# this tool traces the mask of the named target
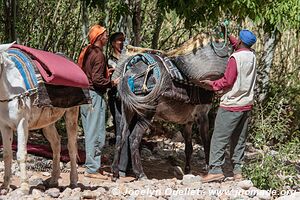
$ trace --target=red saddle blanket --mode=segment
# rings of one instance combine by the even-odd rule
[[[32,59],[34,63],[37,67],[44,80],[49,84],[57,85],[70,86],[75,87],[88,88],[89,84],[88,80],[85,74],[79,66],[75,63],[59,55],[49,52],[15,44],[12,47],[19,49],[24,52],[28,54]]]

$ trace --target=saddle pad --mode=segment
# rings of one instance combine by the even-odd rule
[[[21,51],[17,49],[13,48],[11,48],[7,50],[8,55],[9,53],[9,57],[15,64],[22,77],[27,90],[31,90],[38,87],[38,79],[36,74],[34,68],[32,61],[28,56]],[[42,80],[39,75],[39,82],[43,81]]]
[[[88,89],[75,87],[46,84],[43,84],[39,86],[38,91],[38,97],[36,102],[35,105],[39,107],[54,107],[67,108],[84,104],[92,104]]]
[[[43,80],[40,73],[35,64],[29,56],[25,53],[18,49],[14,48],[10,48],[7,52],[10,58],[15,64],[21,75],[24,81],[27,90],[31,90],[36,89],[37,91],[32,97],[34,102],[33,105],[39,107],[54,107],[67,108],[79,105],[92,103],[89,94],[88,89],[81,88],[75,87],[46,84]]]
[[[215,94],[211,91],[206,90],[200,87],[193,86],[181,84],[175,81],[173,81],[171,85],[168,88],[162,95],[163,96],[167,98],[171,99],[185,103],[197,105],[200,104],[208,104],[212,103],[214,95]]]
[[[14,45],[11,47],[19,49],[28,54],[31,58],[37,67],[44,80],[49,84],[58,85],[70,86],[75,87],[88,88],[89,84],[88,80],[85,74],[79,66],[73,62],[61,56],[48,52],[20,45]]]
[[[194,84],[189,80],[187,76],[184,75],[174,63],[175,62],[171,61],[168,57],[162,57],[158,55],[154,55],[160,59],[167,71],[170,75],[172,79],[173,80],[180,83],[181,84],[192,86],[194,86]]]

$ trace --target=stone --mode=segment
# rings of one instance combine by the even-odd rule
[[[65,166],[66,169],[71,169],[71,162],[70,161],[66,163]],[[78,167],[78,164],[76,164],[76,167]]]
[[[282,196],[276,199],[279,200],[299,200],[300,198],[300,192],[295,192],[289,195]]]
[[[97,195],[94,191],[86,190],[84,192],[83,190],[82,198],[85,199],[96,199]]]
[[[62,198],[63,197],[67,197],[71,196],[72,190],[71,188],[66,188],[60,195],[59,197]]]
[[[260,190],[259,189],[255,187],[251,187],[247,190],[246,195],[247,193],[248,197],[253,198],[258,194],[256,193]]]
[[[60,162],[60,168],[61,170],[65,167],[64,166],[63,162]]]
[[[66,163],[65,168],[67,169],[71,169],[71,162],[70,161]]]
[[[219,195],[219,199],[222,200],[229,200],[230,199],[229,196],[228,196],[224,194],[223,193],[220,197]]]
[[[253,184],[251,180],[244,180],[239,182],[238,182],[237,186],[245,190],[247,190],[252,187],[253,187]]]
[[[56,198],[60,196],[60,190],[57,188],[51,188],[45,191],[45,193],[51,197]]]
[[[33,186],[36,186],[40,184],[43,184],[43,179],[36,176],[31,176],[29,179],[29,184]]]
[[[172,138],[172,140],[170,141],[175,142],[184,142],[184,139],[181,132],[179,131],[177,131]]]
[[[182,181],[182,185],[189,185],[196,182],[201,182],[201,177],[199,176],[195,176],[191,174],[186,174],[188,175],[184,175]]]
[[[9,193],[9,195],[11,198],[12,199],[22,199],[22,196],[24,196],[24,192],[19,188]]]
[[[41,198],[43,193],[39,190],[38,189],[34,189],[33,188],[32,193],[33,198],[40,199]]]
[[[271,198],[271,196],[269,192],[265,190],[258,190],[257,193],[257,195],[256,195],[259,199],[264,200],[270,200]]]
[[[107,192],[105,188],[101,187],[100,187],[95,191],[98,196],[100,196],[106,193]]]
[[[46,177],[50,177],[52,175],[48,172],[42,172],[42,175]]]

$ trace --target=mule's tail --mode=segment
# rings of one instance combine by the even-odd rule
[[[156,83],[151,92],[145,95],[136,95],[130,88],[128,81],[130,78],[132,74],[130,74],[126,73],[119,83],[118,91],[122,100],[124,106],[131,111],[135,112],[139,116],[146,118],[150,116],[155,112],[157,104],[159,99],[166,89],[166,85],[169,85],[171,80],[169,76],[164,68],[160,66],[160,76]]]

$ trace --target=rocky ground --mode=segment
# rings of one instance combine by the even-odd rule
[[[250,180],[246,180],[238,182],[233,181],[229,174],[225,181],[220,183],[209,183],[203,184],[200,177],[206,173],[206,166],[202,147],[198,145],[194,145],[194,150],[192,162],[192,174],[183,176],[182,168],[184,167],[184,146],[183,139],[178,132],[173,138],[166,138],[160,137],[149,139],[143,142],[141,151],[144,169],[149,179],[141,181],[134,181],[133,177],[122,178],[116,182],[112,182],[109,180],[103,180],[87,178],[83,177],[84,166],[78,166],[79,176],[79,183],[78,188],[72,189],[68,187],[69,181],[68,173],[69,163],[61,163],[61,168],[63,172],[59,181],[59,188],[46,188],[43,181],[49,178],[52,161],[44,158],[31,155],[28,156],[28,165],[30,169],[28,173],[31,190],[29,195],[24,196],[18,188],[19,184],[19,174],[17,162],[14,159],[12,170],[13,175],[11,188],[8,194],[0,196],[0,199],[76,199],[144,199],[150,200],[155,199],[218,199],[222,200],[231,199],[273,199],[281,195],[273,191],[266,191],[255,188]],[[104,154],[107,160],[104,164],[103,169],[109,172],[113,153],[113,144],[109,134]],[[280,199],[285,200],[300,199],[300,195],[299,191],[291,194],[292,190],[282,192]],[[255,149],[248,143],[246,157],[249,159],[253,158],[257,153]],[[0,171],[1,181],[3,180],[4,166],[3,160],[0,163]],[[43,141],[44,139],[35,135],[29,142],[39,141]],[[79,148],[84,148],[82,137],[79,141]],[[228,164],[224,171],[228,172],[230,168]]]

